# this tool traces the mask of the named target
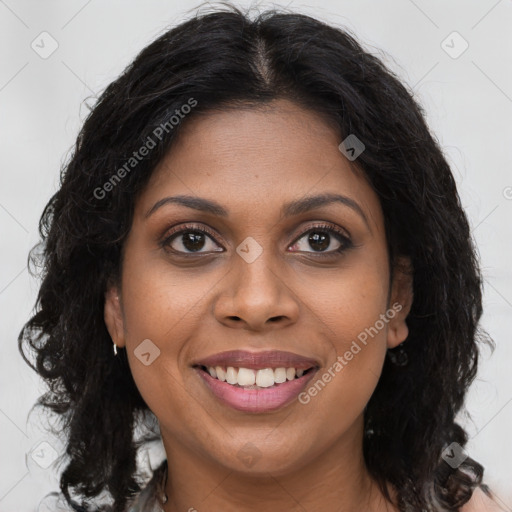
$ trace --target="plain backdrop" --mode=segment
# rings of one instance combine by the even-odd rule
[[[39,283],[27,273],[27,251],[38,241],[37,224],[44,206],[58,185],[59,170],[68,157],[81,124],[95,98],[148,43],[169,27],[188,17],[200,3],[165,0],[126,1],[74,0],[0,0],[0,351],[0,512],[47,510],[40,502],[45,494],[57,488],[57,469],[51,462],[62,446],[45,432],[38,413],[27,414],[44,387],[36,375],[20,358],[16,339],[34,304]],[[477,378],[468,395],[467,409],[472,419],[460,416],[470,435],[468,452],[485,466],[487,482],[496,487],[503,502],[512,510],[512,444],[510,440],[512,421],[512,344],[510,340],[512,308],[511,236],[512,200],[511,146],[512,140],[512,1],[508,0],[392,0],[327,1],[259,3],[259,9],[275,5],[299,11],[351,30],[369,51],[380,56],[414,91],[456,177],[463,206],[467,212],[479,251],[485,280],[484,316],[481,323],[498,345],[493,355],[484,348]],[[249,2],[235,1],[236,5],[249,6]],[[37,452],[43,463],[36,463]]]

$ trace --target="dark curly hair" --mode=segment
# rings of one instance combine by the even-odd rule
[[[134,431],[149,411],[133,380],[124,349],[116,359],[104,320],[104,295],[108,284],[120,278],[123,243],[129,231],[136,199],[187,120],[205,112],[248,106],[256,108],[278,98],[286,98],[326,119],[339,132],[340,142],[353,133],[366,145],[354,166],[362,172],[381,201],[391,265],[403,254],[412,260],[414,302],[407,320],[410,333],[405,346],[409,363],[400,367],[387,358],[378,384],[365,410],[365,435],[363,449],[367,468],[389,500],[386,481],[396,488],[399,510],[455,511],[469,500],[475,488],[482,485],[483,467],[470,457],[454,469],[440,455],[452,441],[464,447],[468,435],[454,419],[476,374],[480,342],[495,345],[478,324],[482,311],[482,284],[477,255],[451,170],[411,91],[376,56],[363,49],[352,34],[308,16],[271,9],[253,17],[225,3],[219,9],[197,15],[166,32],[145,48],[117,79],[106,88],[81,129],[73,152],[61,173],[60,189],[48,201],[38,225],[42,240],[30,251],[29,264],[40,264],[42,281],[33,315],[20,332],[17,344],[26,362],[48,383],[48,389],[35,404],[57,413],[65,437],[68,462],[60,478],[60,489],[75,510],[92,510],[71,498],[70,489],[90,501],[106,490],[112,496],[112,504],[95,510],[122,511],[130,498],[142,489],[137,476],[136,454],[145,441],[134,440]],[[103,187],[140,146],[193,97],[197,106],[172,129],[162,130],[154,148],[105,193]]]

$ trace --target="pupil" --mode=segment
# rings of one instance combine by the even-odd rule
[[[191,251],[200,250],[204,245],[204,234],[200,233],[189,232],[183,235],[183,244],[186,249]]]
[[[328,248],[329,244],[329,234],[315,232],[310,234],[309,238],[309,242],[312,248],[317,249],[323,251]],[[317,247],[314,247],[316,243]]]

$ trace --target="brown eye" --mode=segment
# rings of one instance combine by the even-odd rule
[[[326,253],[330,255],[340,253],[353,246],[351,240],[340,230],[331,226],[325,225],[316,226],[302,234],[300,238],[296,241],[292,247],[297,250],[303,252],[322,253]],[[308,249],[314,249],[310,252]]]
[[[202,227],[194,226],[183,226],[181,229],[173,231],[167,235],[161,244],[166,249],[176,253],[187,254],[209,252],[220,252],[216,243],[214,243],[214,235],[208,230]]]

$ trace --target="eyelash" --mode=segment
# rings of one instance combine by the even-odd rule
[[[308,252],[308,254],[313,254],[317,257],[322,258],[333,257],[333,255],[338,255],[355,246],[350,238],[340,229],[331,225],[323,223],[311,226],[297,237],[291,245],[293,246],[307,234],[316,231],[326,232],[330,234],[334,234],[340,243],[340,248],[326,252]],[[199,232],[209,236],[216,243],[215,239],[216,235],[206,227],[191,224],[180,226],[179,229],[169,232],[159,244],[164,250],[172,252],[179,255],[193,256],[206,253],[186,253],[169,248],[170,243],[178,236],[184,233],[191,232]]]

